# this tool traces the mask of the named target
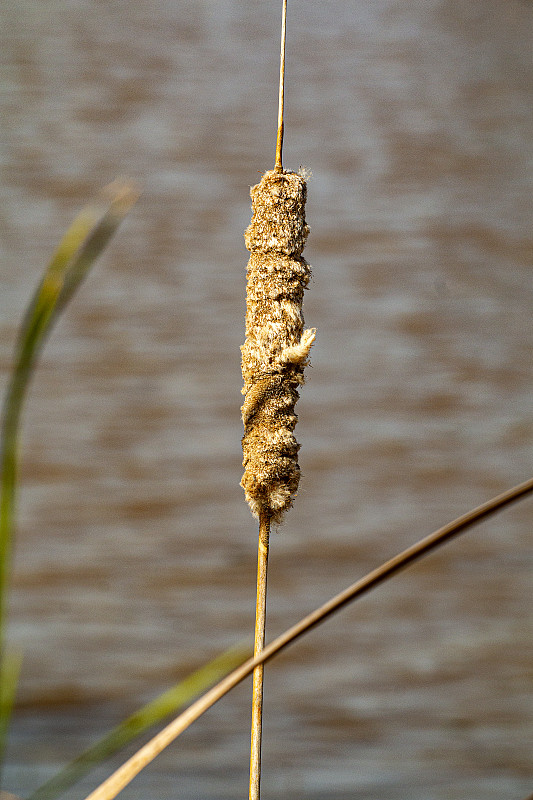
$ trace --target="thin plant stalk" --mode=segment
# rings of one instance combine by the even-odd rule
[[[18,339],[14,366],[3,408],[1,425],[0,534],[0,771],[2,765],[8,726],[14,700],[20,655],[5,651],[7,598],[13,537],[18,469],[18,442],[21,414],[30,379],[45,341],[54,323],[138,196],[137,190],[128,182],[116,181],[104,189],[97,201],[85,207],[73,222],[60,243],[27,310]]]
[[[270,516],[263,511],[260,516],[258,547],[256,613],[254,647],[254,658],[262,652],[265,642],[266,607],[270,524]],[[249,796],[250,800],[259,800],[260,794],[262,730],[263,690],[264,663],[260,663],[254,670],[253,675],[252,700],[252,711]]]
[[[225,695],[243,681],[260,664],[264,664],[291,644],[352,602],[388,580],[404,569],[495,513],[533,493],[533,477],[484,503],[442,527],[395,556],[354,583],[297,623],[263,648],[261,653],[238,667],[170,723],[146,744],[88,796],[84,800],[113,800],[148,764],[193,723]]]
[[[284,89],[285,67],[285,53],[286,31],[287,0],[283,0],[281,35],[280,67],[279,90],[278,115],[278,123],[276,147],[275,168],[276,172],[282,172],[283,168],[282,163],[283,135],[284,135]]]

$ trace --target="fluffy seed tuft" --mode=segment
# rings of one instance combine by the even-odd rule
[[[256,516],[265,511],[274,522],[280,522],[285,511],[290,507],[298,489],[300,474],[297,456],[299,447],[293,433],[297,420],[295,404],[299,396],[298,388],[304,381],[304,371],[315,336],[315,329],[304,330],[302,310],[303,294],[310,277],[310,267],[301,255],[309,232],[305,219],[306,183],[304,176],[295,173],[272,170],[265,173],[259,184],[251,188],[253,214],[251,222],[245,233],[246,248],[251,252],[247,273],[246,340],[242,347],[242,372],[244,381],[242,415],[245,432],[242,440],[244,473],[241,484],[252,513]]]

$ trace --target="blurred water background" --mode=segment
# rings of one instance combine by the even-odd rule
[[[275,1],[5,0],[0,7],[1,93],[0,274],[1,388],[5,390],[17,326],[46,262],[76,211],[117,174],[132,176],[145,187],[142,197],[54,332],[32,385],[24,422],[19,522],[11,600],[10,640],[25,653],[8,758],[6,789],[27,794],[128,713],[222,650],[253,635],[256,528],[241,492],[240,347],[244,334],[246,252],[242,235],[250,219],[249,189],[274,162],[281,2]],[[288,19],[285,167],[311,169],[307,217],[312,230],[305,253],[315,272],[305,303],[306,324],[319,328],[307,382],[298,406],[303,479],[295,507],[271,543],[268,639],[385,559],[464,511],[533,474],[532,318],[532,193],[533,5],[525,0],[292,0]],[[267,670],[263,762],[263,800],[520,800],[533,791],[532,501],[523,501],[356,603],[276,660]],[[223,800],[247,796],[250,682],[229,695],[151,765],[121,796],[128,798]],[[66,795],[80,799],[123,760],[122,754]]]

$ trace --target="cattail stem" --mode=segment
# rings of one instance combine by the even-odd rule
[[[275,169],[276,172],[283,172],[282,162],[283,136],[284,132],[284,89],[285,67],[285,51],[286,29],[287,0],[283,0],[281,38],[280,67],[279,90],[278,124],[276,148]]]
[[[264,648],[265,637],[267,583],[268,556],[269,552],[270,515],[263,511],[260,515],[257,570],[257,590],[254,653],[254,657],[260,654]],[[261,760],[262,728],[263,686],[264,664],[259,664],[253,672],[252,708],[249,800],[259,800],[260,794]]]

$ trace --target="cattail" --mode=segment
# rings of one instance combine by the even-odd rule
[[[247,273],[246,341],[242,347],[242,372],[244,381],[242,415],[245,432],[242,440],[244,473],[241,484],[252,513],[258,517],[265,516],[279,524],[284,513],[291,505],[299,485],[298,444],[293,433],[297,420],[295,404],[299,396],[298,388],[304,381],[304,371],[315,336],[315,329],[304,330],[302,310],[303,293],[310,279],[310,267],[301,255],[309,232],[305,219],[306,181],[301,174],[276,169],[265,172],[259,184],[251,188],[253,215],[245,234],[246,247],[251,252]]]
[[[315,336],[315,329],[304,330],[302,310],[303,294],[310,277],[310,269],[302,254],[309,231],[305,218],[306,182],[303,173],[284,171],[282,166],[286,20],[287,0],[283,0],[282,15],[279,97],[275,168],[265,173],[259,184],[251,188],[253,215],[245,234],[246,247],[251,252],[247,273],[246,339],[242,348],[242,372],[244,381],[242,415],[245,432],[242,440],[244,473],[241,484],[252,513],[259,518],[256,612],[254,643],[254,656],[263,650],[265,639],[267,579],[270,523],[280,523],[284,513],[291,506],[299,485],[298,444],[293,434],[297,419],[295,409],[299,387],[304,381],[304,371]],[[260,663],[253,672],[249,800],[260,800],[263,687],[264,666]]]

